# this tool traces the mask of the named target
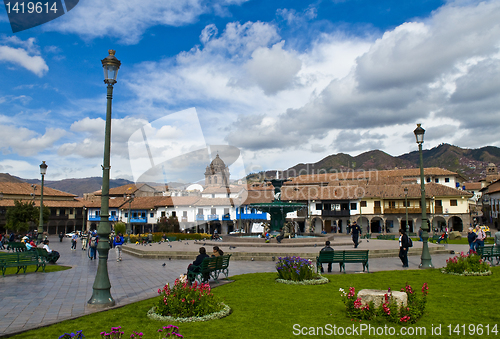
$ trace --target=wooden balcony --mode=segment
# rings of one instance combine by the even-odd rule
[[[385,215],[386,214],[406,214],[406,208],[384,208]],[[408,214],[421,214],[422,212],[421,208],[408,208]],[[426,213],[430,214],[430,209],[428,206],[426,209]]]

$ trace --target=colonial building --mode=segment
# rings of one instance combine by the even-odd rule
[[[75,230],[82,230],[85,218],[83,203],[77,199],[75,195],[57,190],[44,186],[43,197],[43,205],[50,209],[50,213],[49,220],[44,220],[44,232],[51,234],[66,233]],[[14,202],[18,200],[25,203],[29,202],[33,203],[36,207],[40,208],[40,186],[30,184],[24,182],[20,183],[16,182],[0,182],[0,231],[6,232],[5,226],[6,224],[6,214],[7,208],[14,206]],[[39,225],[32,225],[31,229],[36,229]]]

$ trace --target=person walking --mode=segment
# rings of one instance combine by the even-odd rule
[[[475,252],[475,241],[477,237],[476,232],[475,234],[472,227],[469,227],[468,232],[468,237],[467,235],[469,246],[469,253]]]
[[[408,267],[408,258],[407,253],[408,255],[409,242],[408,237],[404,229],[400,229],[399,232],[399,245],[400,249],[399,256],[402,262],[403,266],[404,267]]]
[[[119,232],[114,238],[113,242],[113,246],[116,248],[117,258],[117,262],[122,261],[122,256],[121,258],[122,250],[122,246],[124,242],[124,238],[122,234],[122,233]]]
[[[358,226],[356,221],[354,221],[351,227],[351,231],[352,239],[354,244],[354,248],[357,248],[359,243],[359,236],[361,233],[361,229],[359,225]]]
[[[87,231],[86,231],[82,233],[82,240],[81,238],[82,246],[82,250],[87,250],[87,246],[89,238],[89,235]]]
[[[330,241],[326,241],[325,243],[325,247],[320,250],[320,252],[327,251],[334,251],[334,249],[329,245],[331,244]],[[332,262],[328,263],[328,268],[327,266],[328,273],[331,273],[332,271]],[[325,272],[324,271],[322,264],[321,265],[321,273]]]
[[[477,226],[476,227],[476,231],[477,237],[475,241],[475,251],[477,252],[479,248],[480,247],[484,247],[484,241],[486,237],[485,231],[481,229],[479,225]]]
[[[64,237],[63,231],[62,233],[61,231],[59,235],[60,241],[61,242],[62,242]]]
[[[78,234],[75,232],[72,236],[72,243],[71,250],[76,250],[77,241],[78,237]]]
[[[97,247],[99,239],[95,231],[91,235],[89,244],[90,248],[90,259],[96,259],[97,251]]]

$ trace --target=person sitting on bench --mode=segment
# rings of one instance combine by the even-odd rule
[[[326,241],[325,243],[325,247],[320,250],[321,252],[324,251],[334,251],[334,249],[329,245],[331,244],[330,241]],[[332,271],[332,262],[328,263],[328,272],[331,273]],[[321,273],[325,272],[324,271],[322,264],[321,265]]]

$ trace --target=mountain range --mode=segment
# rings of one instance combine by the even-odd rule
[[[292,177],[302,174],[312,174],[326,171],[331,172],[367,170],[381,170],[415,168],[419,167],[419,153],[416,151],[398,156],[392,156],[380,150],[373,150],[354,156],[342,153],[330,155],[315,163],[301,163],[281,172],[280,177]],[[437,167],[446,169],[460,174],[469,181],[473,182],[485,177],[486,167],[490,162],[500,166],[500,148],[493,146],[487,146],[476,149],[465,149],[447,144],[442,144],[431,149],[423,151],[424,167]],[[101,189],[102,177],[91,177],[89,178],[67,179],[56,181],[45,180],[44,184],[49,187],[83,197],[83,193],[90,193]],[[41,184],[39,179],[22,179],[0,172],[0,181],[28,182],[34,184]],[[250,181],[260,180],[264,174],[267,178],[274,178],[276,174],[276,169],[263,172],[250,174],[246,177]],[[124,179],[110,179],[110,188],[134,183]],[[176,183],[169,183],[172,188]]]

